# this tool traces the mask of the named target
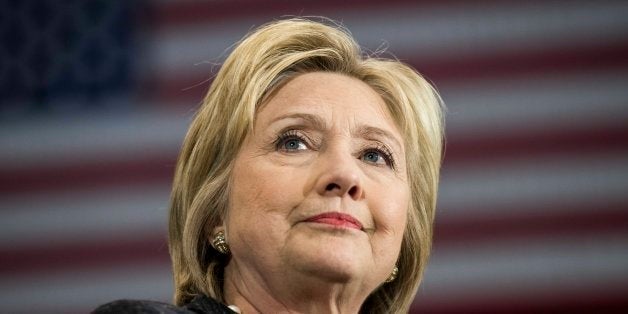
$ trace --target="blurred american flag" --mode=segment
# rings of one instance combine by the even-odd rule
[[[411,312],[416,313],[623,313],[628,307],[628,1],[374,1],[251,1],[20,1],[1,1],[0,18],[0,312],[85,312],[102,303],[119,298],[138,298],[171,301],[172,286],[166,236],[168,196],[178,150],[195,109],[234,42],[257,26],[282,16],[326,16],[344,23],[367,51],[388,50],[426,75],[438,87],[448,107],[446,156],[442,175],[433,256]]]

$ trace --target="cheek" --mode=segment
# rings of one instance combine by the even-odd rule
[[[228,213],[228,232],[234,236],[259,237],[274,236],[270,233],[279,233],[284,232],[290,226],[286,218],[299,201],[297,196],[302,195],[302,191],[298,189],[299,184],[290,177],[291,172],[279,169],[262,161],[251,160],[236,164],[237,168],[234,171],[230,196],[230,207]]]
[[[298,183],[290,177],[290,172],[265,165],[265,163],[256,163],[252,162],[234,172],[234,176],[230,198],[232,207],[236,211],[242,210],[262,213],[267,212],[284,212],[289,205],[293,202],[296,195],[301,195],[301,191],[297,189]]]
[[[373,199],[372,208],[375,208],[373,215],[376,227],[376,233],[381,237],[382,241],[389,245],[393,242],[396,246],[400,244],[406,227],[409,204],[409,190],[405,185],[401,185],[394,188],[394,184],[383,190]]]

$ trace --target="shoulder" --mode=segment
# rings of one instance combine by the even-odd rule
[[[118,300],[100,306],[91,313],[99,314],[120,313],[162,313],[166,314],[185,313],[193,313],[181,307],[177,307],[169,304],[160,302],[143,300]]]
[[[95,309],[92,313],[97,314],[129,313],[146,314],[180,314],[203,313],[225,313],[232,314],[234,312],[224,305],[212,299],[205,296],[196,296],[190,303],[180,307],[161,302],[144,300],[119,300],[104,304]]]

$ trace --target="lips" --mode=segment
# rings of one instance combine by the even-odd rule
[[[356,219],[352,216],[347,214],[336,212],[328,212],[313,216],[305,220],[305,222],[318,223],[330,225],[338,227],[342,227],[351,228],[359,230],[362,230],[363,228],[362,224]]]

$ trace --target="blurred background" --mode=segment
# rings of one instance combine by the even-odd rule
[[[235,42],[257,26],[283,16],[327,16],[347,26],[366,51],[386,50],[418,69],[438,87],[447,105],[447,150],[442,176],[433,255],[411,313],[618,313],[628,309],[628,1],[406,1],[402,0],[298,1],[163,1],[18,1],[0,0],[0,313],[53,312],[87,312],[102,303],[123,297],[171,301],[172,283],[166,241],[167,206],[176,157],[185,132],[213,76]]]

